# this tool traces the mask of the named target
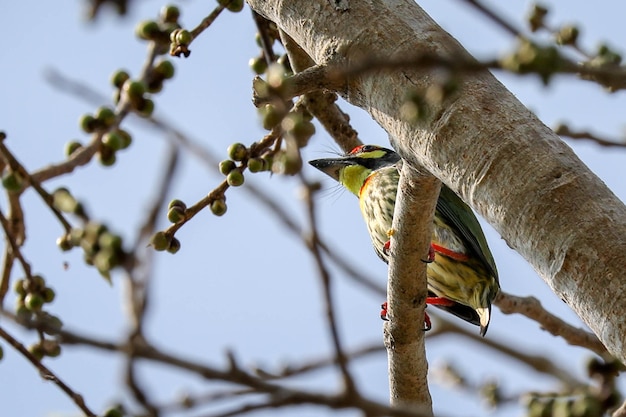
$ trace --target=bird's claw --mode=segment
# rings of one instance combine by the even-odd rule
[[[381,309],[380,316],[382,320],[387,321],[388,321],[387,314],[388,303],[386,302],[385,302],[381,304]]]
[[[424,316],[425,314],[424,321],[424,326],[423,330],[424,332],[428,331],[432,329],[432,325],[431,320],[428,314],[425,311]]]
[[[389,303],[385,302],[381,304],[381,310],[380,315],[381,319],[385,321],[389,321],[388,317],[387,319],[388,304]],[[427,331],[431,330],[432,326],[432,323],[430,318],[428,314],[425,312],[424,322],[424,326],[423,331]]]
[[[429,247],[427,259],[421,259],[422,262],[426,263],[430,263],[434,262],[435,258],[435,250],[432,244],[428,246]]]
[[[384,255],[389,255],[390,245],[390,240],[389,240],[383,245],[383,249],[382,250]]]

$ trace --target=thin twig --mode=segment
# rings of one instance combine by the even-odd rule
[[[313,196],[314,190],[313,186],[307,182],[302,175],[300,175],[305,191],[305,202],[307,210],[310,232],[310,237],[307,245],[313,256],[322,282],[324,296],[326,317],[334,347],[337,363],[343,376],[344,388],[345,394],[351,396],[356,393],[356,386],[348,368],[348,358],[343,349],[336,322],[330,276],[320,252],[315,208],[315,204]]]
[[[560,136],[564,136],[576,140],[589,140],[594,142],[604,147],[611,147],[626,148],[626,140],[622,139],[621,141],[603,138],[588,131],[575,131],[570,129],[570,127],[564,124],[559,124],[554,130],[555,133]]]
[[[566,369],[557,366],[553,361],[542,355],[532,355],[515,348],[510,344],[501,343],[491,338],[484,338],[448,320],[437,322],[437,328],[439,332],[438,336],[448,333],[460,335],[475,342],[480,345],[490,348],[529,367],[534,370],[543,374],[555,377],[571,387],[582,387],[586,385],[577,378],[573,373]]]
[[[1,226],[4,231],[6,240],[9,244],[10,249],[11,251],[9,256],[7,252],[6,260],[8,256],[18,259],[26,277],[31,277],[31,268],[29,263],[25,259],[21,252],[19,245],[15,241],[13,236],[9,228],[9,223],[4,215],[0,209],[0,222]],[[11,261],[8,265],[5,261],[5,266],[13,264]],[[4,292],[1,296],[4,297]]]
[[[520,38],[524,38],[522,31],[518,29],[511,23],[507,21],[493,10],[476,0],[461,0],[477,9],[481,13],[494,22],[502,28],[512,36]]]
[[[511,314],[516,313],[521,314],[539,323],[543,329],[555,336],[562,337],[565,341],[571,345],[584,347],[604,358],[610,358],[611,356],[604,345],[600,341],[595,334],[573,326],[544,309],[539,301],[534,297],[518,297],[501,291],[494,303],[505,314]]]
[[[268,33],[268,29],[271,22],[269,21],[252,9],[251,8],[251,12],[258,32],[262,50],[265,61],[268,66],[276,60],[276,55],[273,50],[272,45],[272,40]]]
[[[225,6],[219,3],[211,13],[207,16],[193,29],[189,32],[192,36],[192,40],[197,38],[201,33],[211,25],[223,10],[224,10]]]
[[[79,394],[73,390],[55,374],[24,347],[18,340],[14,338],[1,327],[0,328],[0,336],[6,341],[15,349],[21,353],[29,362],[39,370],[41,377],[45,380],[51,381],[61,389],[87,416],[92,417],[97,416],[88,407],[85,403],[84,398]]]
[[[4,141],[0,141],[0,152],[5,159],[12,170],[22,176],[28,182],[44,201],[62,225],[67,233],[69,233],[72,227],[59,210],[54,205],[53,198],[29,172],[24,167],[15,157],[7,147],[5,146]]]

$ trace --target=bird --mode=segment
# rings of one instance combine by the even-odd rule
[[[428,296],[426,302],[480,327],[480,335],[485,337],[491,318],[491,305],[498,293],[500,288],[496,265],[479,222],[469,206],[443,183],[435,210],[433,231],[429,253],[426,261],[423,254],[415,254],[427,263],[427,276]],[[393,216],[402,160],[398,154],[392,150],[376,145],[360,145],[343,156],[309,161],[311,165],[337,181],[359,198],[359,205],[375,251],[384,262],[389,263],[389,244],[392,227]],[[426,330],[430,329],[430,319],[425,315]],[[380,315],[384,318],[386,312],[386,302]]]

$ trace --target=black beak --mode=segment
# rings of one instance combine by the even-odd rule
[[[352,164],[349,161],[344,159],[338,159],[328,158],[326,159],[320,159],[309,161],[309,164],[328,175],[335,180],[339,182],[339,176],[341,168]]]

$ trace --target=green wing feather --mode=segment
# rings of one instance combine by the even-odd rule
[[[459,196],[446,186],[442,184],[440,195],[437,203],[436,208],[447,224],[451,224],[460,234],[469,247],[483,262],[497,282],[498,276],[494,259],[491,253],[481,227],[476,217],[469,206],[462,201]]]

